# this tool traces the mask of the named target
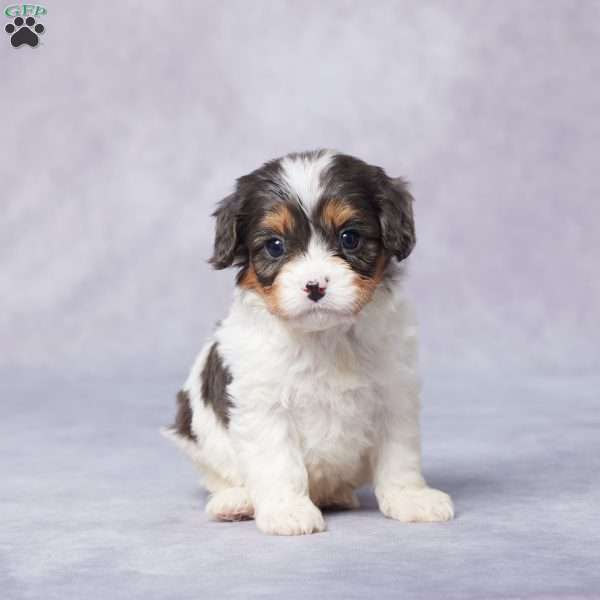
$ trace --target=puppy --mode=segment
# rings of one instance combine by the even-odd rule
[[[412,199],[403,180],[389,178],[382,169],[347,155],[324,150],[291,155],[270,162],[238,180],[235,191],[217,205],[213,266],[217,269],[237,267],[237,285],[231,309],[197,358],[178,398],[175,423],[164,431],[199,467],[211,496],[205,510],[216,520],[254,518],[259,529],[266,534],[295,535],[324,531],[326,527],[321,507],[357,508],[356,488],[371,483],[383,515],[406,522],[451,520],[454,513],[449,495],[428,487],[421,473],[419,417],[419,386],[416,369],[416,331],[402,289],[402,264],[415,245]]]

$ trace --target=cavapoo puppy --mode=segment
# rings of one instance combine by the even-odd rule
[[[271,161],[237,181],[235,191],[219,203],[216,212],[216,234],[211,264],[217,269],[237,267],[237,285],[230,311],[200,353],[178,398],[175,424],[164,430],[200,469],[211,494],[206,510],[214,520],[253,518],[263,533],[287,535],[317,533],[326,529],[321,507],[357,507],[356,488],[372,483],[382,514],[404,522],[449,520],[454,516],[450,496],[427,486],[421,472],[419,417],[419,386],[416,368],[416,331],[402,288],[403,264],[415,244],[412,199],[403,180],[388,177],[382,169],[348,155],[322,150],[291,155]]]

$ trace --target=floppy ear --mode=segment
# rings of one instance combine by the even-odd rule
[[[380,198],[380,221],[382,232],[383,246],[400,261],[408,257],[414,247],[416,240],[412,204],[414,199],[408,190],[406,182],[400,178],[391,178],[383,173],[382,192]]]
[[[216,217],[216,225],[213,256],[209,261],[215,269],[223,269],[232,265],[238,256],[240,248],[240,223],[241,199],[237,193],[233,193],[220,201],[215,211],[212,216]]]

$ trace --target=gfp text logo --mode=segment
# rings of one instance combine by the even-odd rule
[[[6,33],[10,35],[10,39],[12,46],[16,48],[23,45],[27,45],[31,47],[37,46],[39,42],[39,35],[45,31],[44,25],[36,21],[36,17],[47,15],[47,10],[44,6],[31,4],[15,4],[6,7],[4,11],[5,16],[12,19],[12,23],[6,24],[5,29]]]

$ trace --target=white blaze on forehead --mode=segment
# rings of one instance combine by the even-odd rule
[[[283,158],[281,162],[281,174],[284,181],[292,193],[296,195],[306,212],[310,213],[319,200],[323,192],[322,175],[330,165],[335,154],[335,152],[328,150],[323,152],[308,155],[290,156]]]
[[[331,258],[333,254],[327,247],[326,242],[322,238],[311,226],[311,236],[305,255],[309,260],[322,260]]]

